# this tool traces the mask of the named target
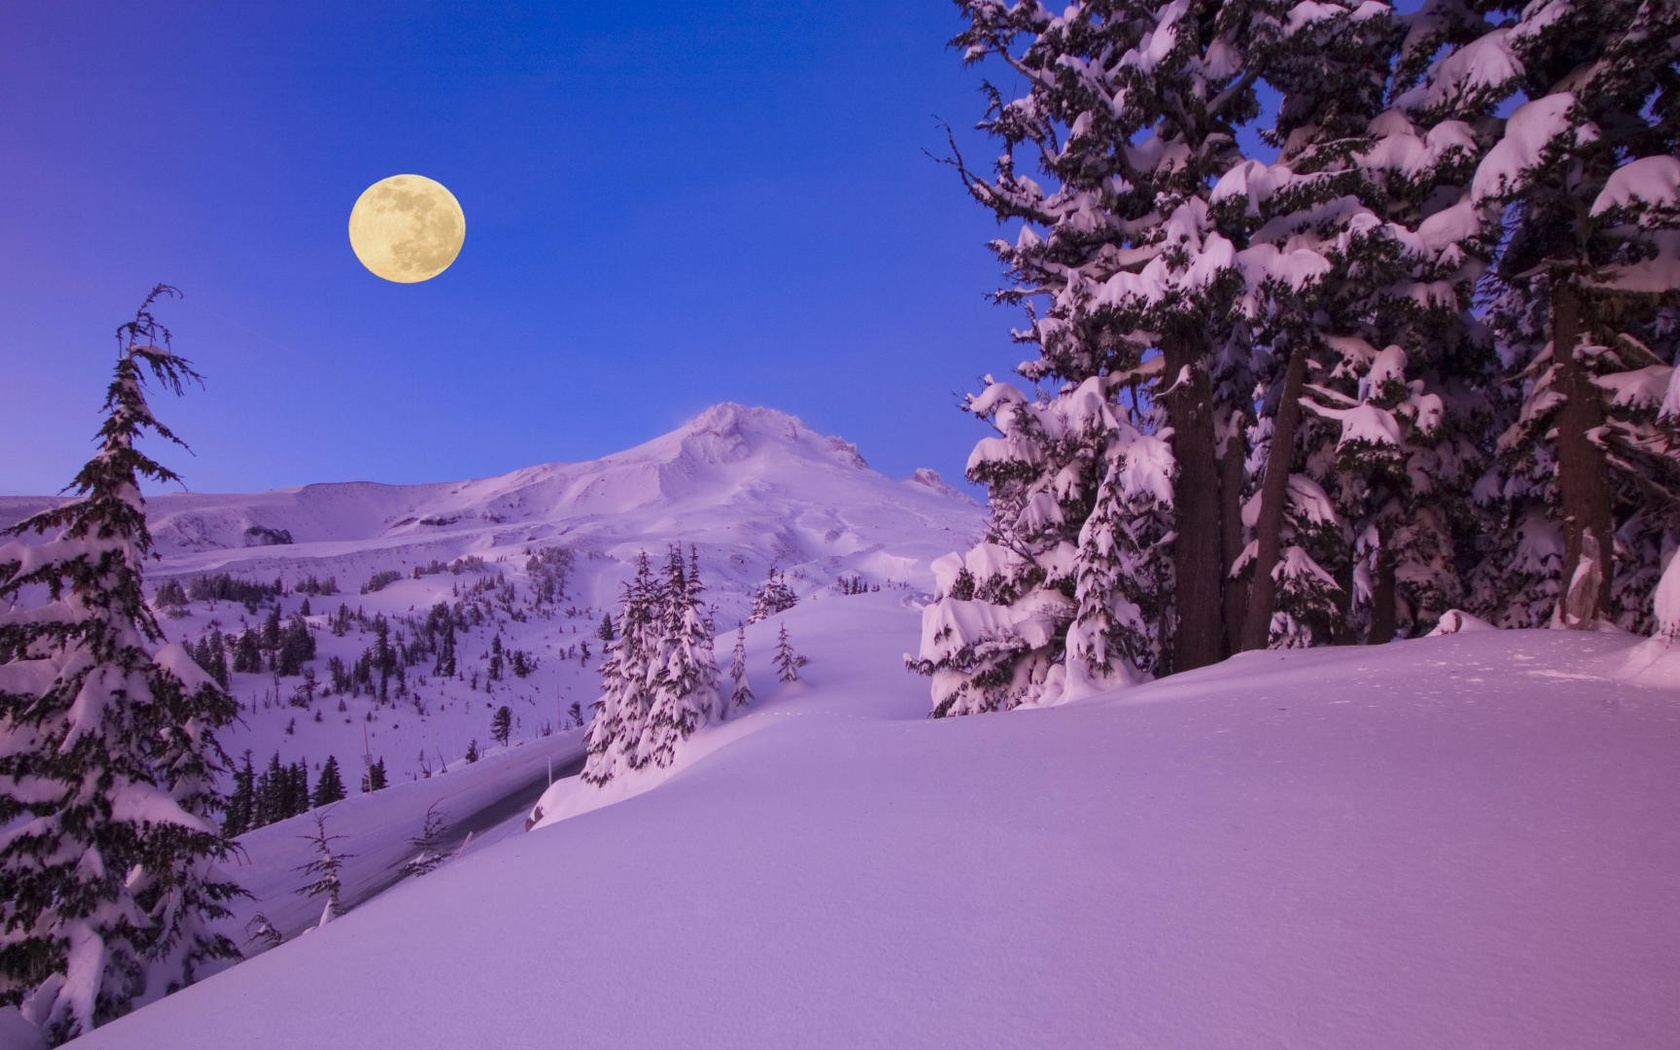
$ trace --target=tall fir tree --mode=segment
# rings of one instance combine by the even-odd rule
[[[151,314],[159,298],[179,294],[160,284],[118,332],[119,357],[106,398],[98,452],[74,480],[75,498],[8,529],[9,535],[51,535],[40,543],[12,541],[0,551],[0,736],[7,740],[0,766],[0,920],[0,1003],[18,1005],[52,1042],[64,1041],[120,1014],[144,991],[188,982],[208,959],[238,957],[237,948],[209,928],[239,889],[210,868],[232,849],[216,817],[223,805],[214,783],[227,764],[215,734],[235,717],[237,707],[179,644],[167,644],[142,595],[142,566],[152,547],[140,484],[176,482],[178,476],[136,448],[144,434],[181,443],[152,413],[145,395],[147,374],[177,394],[198,374],[170,348],[169,332]]]
[[[234,789],[229,798],[222,831],[230,840],[255,827],[255,794],[256,778],[252,763],[252,753],[248,748],[243,755],[242,763],[233,772]]]
[[[658,767],[668,766],[674,761],[676,745],[716,717],[719,702],[711,632],[706,623],[697,563],[685,571],[681,546],[669,548],[666,573],[660,592],[659,634],[651,647],[655,661],[652,671],[652,698],[640,745],[641,755]]]
[[[603,658],[599,668],[602,685],[600,697],[591,705],[595,712],[586,735],[586,765],[581,775],[585,782],[601,787],[622,769],[640,769],[645,763],[637,749],[651,702],[648,651],[652,624],[656,616],[657,596],[646,551],[640,552],[634,576],[623,586],[620,617],[617,634],[604,642]],[[602,636],[610,634],[611,615],[603,619]]]
[[[1552,624],[1588,628],[1610,620],[1641,628],[1649,622],[1646,596],[1656,580],[1662,551],[1674,543],[1673,515],[1665,510],[1676,479],[1672,446],[1658,422],[1658,398],[1641,391],[1652,386],[1652,369],[1672,368],[1676,348],[1673,313],[1680,267],[1680,10],[1674,5],[1622,0],[1599,4],[1553,0],[1545,4],[1499,5],[1517,16],[1480,36],[1475,44],[1510,70],[1503,86],[1525,100],[1506,117],[1503,135],[1484,156],[1472,186],[1477,200],[1505,207],[1511,224],[1499,267],[1504,295],[1493,316],[1515,365],[1526,365],[1521,413],[1501,443],[1516,471],[1542,466],[1533,497],[1547,506],[1561,536]]]

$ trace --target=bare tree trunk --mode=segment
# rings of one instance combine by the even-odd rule
[[[1382,644],[1393,640],[1397,629],[1395,558],[1390,548],[1388,535],[1380,534],[1372,590],[1372,604],[1370,628],[1367,639],[1368,644]]]
[[[1164,398],[1168,421],[1172,428],[1171,445],[1177,468],[1174,479],[1175,539],[1173,546],[1176,621],[1171,660],[1172,671],[1183,671],[1218,662],[1226,655],[1222,618],[1222,551],[1220,469],[1215,433],[1211,383],[1199,340],[1177,333],[1162,340],[1165,381],[1172,389]]]
[[[1287,500],[1295,437],[1300,415],[1300,393],[1305,377],[1310,347],[1298,342],[1291,351],[1280,401],[1275,415],[1256,525],[1257,552],[1249,589],[1248,604],[1242,632],[1242,647],[1245,651],[1266,648],[1276,600],[1276,582],[1272,575],[1281,554],[1281,532]]]
[[[1336,570],[1335,578],[1343,599],[1339,610],[1341,615],[1330,624],[1330,644],[1339,646],[1359,644],[1360,640],[1355,624],[1355,594],[1354,585],[1355,567],[1351,559]]]
[[[1591,628],[1604,619],[1609,606],[1612,571],[1612,525],[1606,463],[1601,449],[1591,441],[1590,432],[1604,422],[1603,403],[1577,353],[1582,331],[1580,295],[1567,276],[1559,274],[1552,282],[1552,342],[1556,373],[1555,382],[1562,399],[1558,417],[1558,481],[1565,542],[1557,624],[1574,628]]]
[[[1232,575],[1231,570],[1244,549],[1244,534],[1241,516],[1245,478],[1245,442],[1242,435],[1244,418],[1233,412],[1228,419],[1228,432],[1221,460],[1221,485],[1222,575],[1225,641],[1227,651],[1236,652],[1241,650],[1241,634],[1247,599],[1247,582],[1241,577]]]

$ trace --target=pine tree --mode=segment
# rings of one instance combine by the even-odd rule
[[[232,670],[237,673],[259,673],[261,669],[261,659],[257,632],[248,630],[241,633],[235,648]]]
[[[369,765],[361,783],[361,789],[362,793],[380,790],[387,786],[387,772],[382,757]]]
[[[477,743],[476,738],[472,738],[466,751],[464,757],[465,761],[469,764],[474,764],[481,758],[479,747]]]
[[[701,599],[703,589],[696,564],[685,571],[680,545],[669,548],[666,576],[660,591],[659,631],[649,650],[654,656],[651,702],[638,750],[645,760],[663,768],[674,761],[676,744],[716,717],[718,702],[712,635],[706,624]]]
[[[606,644],[599,668],[603,686],[586,737],[584,781],[600,787],[622,769],[640,770],[650,765],[667,766],[674,760],[676,743],[719,714],[711,634],[701,599],[703,589],[694,552],[685,568],[680,546],[669,551],[664,579],[656,582],[645,551],[639,555],[635,574],[623,589],[619,630]]]
[[[500,746],[507,747],[512,727],[512,711],[506,704],[496,709],[493,715],[490,732],[492,737]]]
[[[252,752],[248,749],[244,752],[242,764],[233,772],[234,790],[229,799],[223,827],[223,834],[230,840],[257,826],[254,822],[256,814],[256,779],[252,764]]]
[[[323,766],[311,799],[311,807],[321,807],[344,799],[346,794],[336,757],[330,754]]]
[[[1493,314],[1513,365],[1526,366],[1520,415],[1501,440],[1510,473],[1530,478],[1533,511],[1543,506],[1561,533],[1552,623],[1588,629],[1610,618],[1640,627],[1648,616],[1645,592],[1655,581],[1662,549],[1671,544],[1674,532],[1646,510],[1675,489],[1673,447],[1657,425],[1657,398],[1637,395],[1653,369],[1673,366],[1673,319],[1662,300],[1673,297],[1680,260],[1680,218],[1676,63],[1680,61],[1680,11],[1673,5],[1622,0],[1592,5],[1559,0],[1546,4],[1500,4],[1517,18],[1486,29],[1472,44],[1506,72],[1497,85],[1502,101],[1520,92],[1525,101],[1506,117],[1503,136],[1483,157],[1471,187],[1477,203],[1505,208],[1512,221],[1499,266],[1505,303]]]
[[[401,873],[404,877],[417,877],[430,873],[447,859],[442,852],[443,836],[447,829],[447,824],[442,814],[437,811],[437,803],[433,803],[425,813],[420,835],[410,840],[417,852],[402,866]]]
[[[323,926],[341,914],[340,899],[342,890],[341,873],[343,863],[357,855],[335,850],[333,844],[343,840],[345,836],[328,833],[325,826],[326,819],[324,813],[315,816],[315,833],[301,836],[315,848],[315,858],[294,869],[308,880],[296,893],[309,898],[325,897],[323,908],[317,927]]]
[[[746,676],[746,662],[744,632],[744,625],[738,624],[737,635],[732,653],[729,674],[733,682],[733,687],[727,704],[720,705],[720,715],[725,718],[730,711],[739,711],[751,705],[755,697]]]
[[[1096,507],[1117,446],[1134,445],[1129,430],[1166,439],[1169,498],[1143,501],[1141,489],[1111,497],[1110,511],[1133,507],[1147,519],[1171,515],[1164,548],[1171,570],[1149,570],[1127,587],[1158,591],[1163,622],[1149,629],[1154,661],[1183,670],[1218,659],[1226,649],[1227,570],[1241,479],[1226,478],[1242,450],[1228,439],[1250,396],[1239,375],[1247,346],[1237,316],[1245,281],[1233,243],[1216,228],[1208,191],[1237,158],[1235,129],[1258,112],[1247,51],[1264,48],[1279,24],[1244,2],[1190,14],[1183,3],[1072,3],[1058,14],[1031,0],[1012,3],[960,2],[968,27],[953,41],[970,63],[990,59],[1013,72],[1026,94],[1012,100],[993,82],[984,87],[989,107],[980,127],[1003,143],[991,178],[972,172],[954,146],[952,161],[970,194],[1002,222],[1021,225],[1016,239],[991,242],[1012,283],[994,298],[1026,307],[1029,325],[1015,334],[1039,352],[1019,370],[1042,394],[1036,402],[992,379],[966,406],[1000,430],[975,448],[969,478],[987,486],[992,519],[986,543],[948,565],[938,602],[925,613],[922,652],[912,666],[934,677],[934,711],[950,715],[1059,700],[1065,689],[1068,628],[1082,609],[1078,676],[1138,673],[1115,667],[1102,640],[1112,635],[1122,598],[1092,591],[1073,601],[1082,574],[1088,587],[1116,588],[1138,564],[1106,541],[1114,529],[1143,536],[1152,526],[1110,520],[1086,553],[1132,562],[1080,568],[1077,552],[1086,521]],[[1019,170],[1023,153],[1036,162],[1048,185]],[[1141,412],[1114,411],[1125,392]]]
[[[805,661],[793,651],[784,622],[779,628],[777,648],[774,655],[774,661],[780,681],[788,683],[798,680],[798,667]]]
[[[314,638],[300,612],[292,618],[281,632],[275,658],[275,673],[283,678],[302,674],[306,662],[314,658],[316,649]]]
[[[214,817],[224,804],[213,783],[227,762],[214,734],[234,717],[237,707],[179,644],[161,646],[162,632],[144,601],[141,568],[152,547],[139,483],[178,481],[177,475],[140,452],[135,441],[147,433],[181,443],[151,412],[145,396],[146,372],[177,394],[198,375],[170,349],[168,331],[150,313],[158,298],[179,293],[161,284],[118,331],[119,358],[107,395],[99,451],[74,479],[75,498],[11,527],[7,534],[55,534],[44,543],[0,546],[0,646],[0,736],[9,742],[0,760],[0,825],[10,829],[0,850],[0,1004],[16,1005],[56,1043],[121,1014],[147,986],[149,964],[162,985],[190,981],[204,959],[238,957],[232,942],[206,931],[239,888],[212,875],[207,863],[226,858],[231,846]],[[23,609],[17,604],[24,592],[45,592],[45,606]]]
[[[785,575],[776,566],[769,568],[766,582],[756,589],[752,597],[751,609],[748,622],[755,623],[791,608],[797,604],[798,598],[786,581]]]
[[[434,605],[428,616],[428,633],[435,633],[437,640],[437,653],[433,668],[433,674],[443,677],[453,677],[456,673],[456,644],[454,619],[450,614],[447,606],[441,602]]]

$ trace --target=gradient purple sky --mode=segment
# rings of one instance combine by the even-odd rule
[[[14,5],[0,40],[0,184],[11,188],[0,258],[0,494],[57,492],[88,456],[115,348],[111,333],[160,280],[186,292],[158,312],[209,386],[153,405],[197,452],[162,454],[195,491],[241,491],[335,480],[436,481],[497,474],[540,462],[588,460],[651,438],[721,399],[774,406],[857,443],[872,465],[895,477],[929,465],[955,481],[981,426],[956,410],[954,395],[1024,356],[1007,338],[1019,314],[984,301],[999,272],[984,243],[997,227],[922,150],[944,151],[939,117],[964,130],[982,113],[978,75],[943,45],[960,24],[949,2],[777,3],[744,0],[727,4],[67,3]],[[467,212],[467,244],[451,269],[430,283],[394,286],[362,270],[345,237],[349,208],[368,183],[402,171],[429,175],[451,188]],[[991,149],[968,133],[976,157]]]

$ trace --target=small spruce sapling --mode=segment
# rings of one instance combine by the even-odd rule
[[[325,901],[317,929],[342,914],[340,899],[342,890],[341,871],[343,863],[357,855],[334,850],[333,844],[343,840],[345,836],[327,833],[325,813],[315,816],[316,832],[302,837],[315,848],[316,858],[294,869],[308,880],[296,893],[309,898],[325,897]]]
[[[729,674],[733,681],[733,687],[728,703],[720,706],[722,712],[745,709],[752,703],[754,696],[746,677],[746,664],[744,634],[744,625],[738,624],[737,636],[732,654]]]
[[[443,835],[447,829],[447,824],[442,814],[437,811],[437,803],[433,803],[425,813],[420,835],[410,840],[418,852],[402,866],[401,872],[404,877],[422,876],[429,873],[447,859],[442,850]]]
[[[248,932],[247,943],[255,943],[266,949],[279,946],[283,941],[283,936],[264,913],[258,913],[245,925]]]
[[[798,668],[806,662],[804,658],[796,654],[791,645],[785,623],[780,626],[774,659],[780,681],[786,683],[798,681]]]

